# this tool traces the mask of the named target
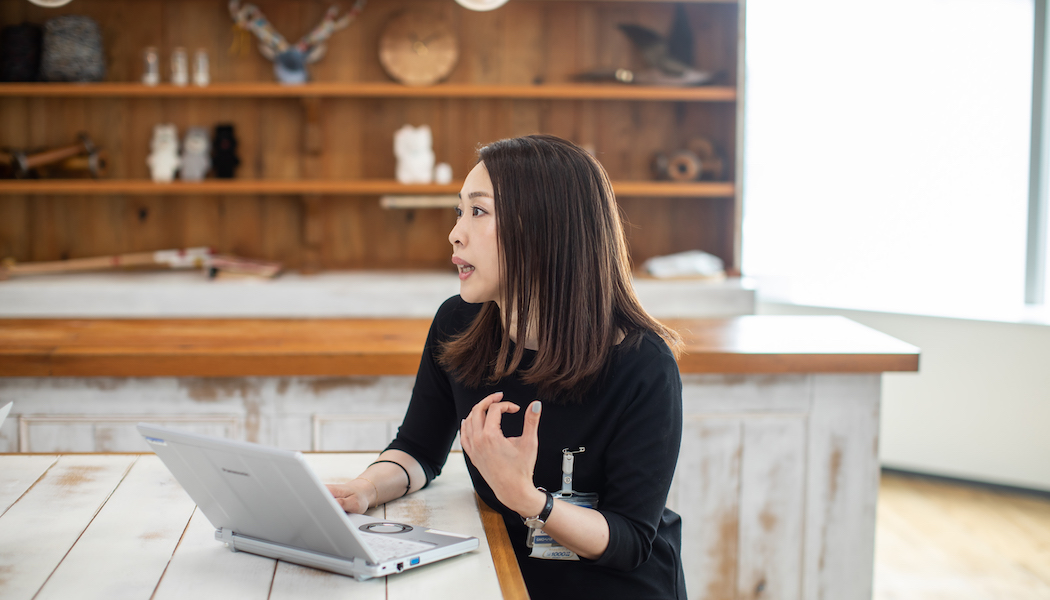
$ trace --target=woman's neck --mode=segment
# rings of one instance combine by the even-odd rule
[[[526,339],[522,344],[527,350],[539,350],[538,338],[536,334],[537,329],[534,317],[531,324],[526,329]],[[514,343],[518,344],[517,334],[518,326],[518,314],[516,310],[512,310],[510,316],[509,337]],[[497,301],[497,305],[500,307],[501,317],[504,313],[503,304]]]

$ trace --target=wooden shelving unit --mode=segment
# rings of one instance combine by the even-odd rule
[[[289,86],[268,82],[247,82],[243,83],[217,83],[203,87],[169,85],[146,86],[140,83],[16,83],[0,84],[0,97],[55,98],[337,98],[460,98],[582,100],[676,101],[684,102],[734,102],[737,97],[736,88],[723,86],[680,87],[601,84],[482,85],[448,83],[430,86],[408,86],[384,82],[316,82],[298,86]]]
[[[479,144],[542,131],[571,140],[590,150],[607,170],[623,214],[633,263],[682,250],[700,249],[721,257],[732,272],[739,268],[740,208],[743,0],[575,0],[513,1],[495,11],[471,12],[450,1],[389,0],[371,3],[348,28],[329,38],[327,57],[310,67],[312,83],[287,87],[273,81],[273,65],[249,44],[247,53],[229,53],[234,38],[228,13],[212,0],[81,0],[75,12],[95,18],[105,34],[108,81],[93,83],[0,83],[0,147],[24,150],[59,147],[85,132],[107,155],[107,171],[100,180],[0,180],[0,256],[25,261],[83,257],[174,247],[211,246],[222,252],[279,261],[291,269],[427,269],[447,266],[447,234],[456,221],[447,207],[474,163]],[[378,37],[394,14],[405,11],[426,11],[447,22],[459,41],[460,61],[444,83],[416,88],[393,82],[379,64]],[[581,73],[620,68],[643,70],[646,66],[618,25],[633,22],[666,36],[679,5],[693,33],[695,67],[720,74],[717,86],[682,87],[577,82]],[[235,126],[241,162],[234,179],[155,184],[146,165],[154,126],[173,123],[182,139],[189,127]],[[406,124],[431,126],[435,161],[449,163],[457,180],[446,186],[401,186],[394,179],[393,133]],[[209,51],[212,84],[206,87],[140,84],[143,47],[157,46],[164,64],[175,46]],[[656,154],[670,156],[700,139],[713,147],[722,167],[720,175],[685,183],[661,180],[652,169]],[[254,0],[279,31],[294,38],[322,19],[326,5],[309,0]],[[0,24],[42,23],[57,13],[25,2],[0,3]]]
[[[315,195],[338,196],[421,195],[457,194],[463,185],[460,181],[445,185],[403,185],[394,180],[301,181],[293,180],[207,180],[200,182],[187,182],[157,183],[145,180],[115,180],[16,180],[0,181],[0,195],[147,195],[170,196],[205,195]],[[614,192],[620,197],[707,198],[731,198],[734,194],[734,184],[727,182],[670,182],[626,181],[613,183]]]

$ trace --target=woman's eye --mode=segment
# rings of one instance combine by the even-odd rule
[[[461,217],[463,213],[462,214],[462,210],[458,207],[456,207],[455,209],[454,207],[454,212],[457,219]]]
[[[474,217],[480,216],[484,214],[484,210],[482,208],[478,207],[472,207],[472,216],[476,216]]]

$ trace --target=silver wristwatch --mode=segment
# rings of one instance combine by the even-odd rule
[[[546,496],[546,503],[539,515],[523,519],[524,524],[531,529],[541,529],[544,525],[549,516],[552,511],[554,504],[554,499],[552,494],[543,488],[537,488],[538,490],[543,491]]]

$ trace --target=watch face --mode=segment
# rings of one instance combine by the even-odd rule
[[[458,43],[450,28],[440,18],[426,13],[408,12],[395,16],[387,25],[380,39],[379,50],[380,62],[388,74],[396,80],[407,85],[429,85],[445,79],[452,71],[458,61]]]
[[[525,525],[531,529],[538,529],[542,528],[546,523],[537,517],[533,517],[525,520]]]

